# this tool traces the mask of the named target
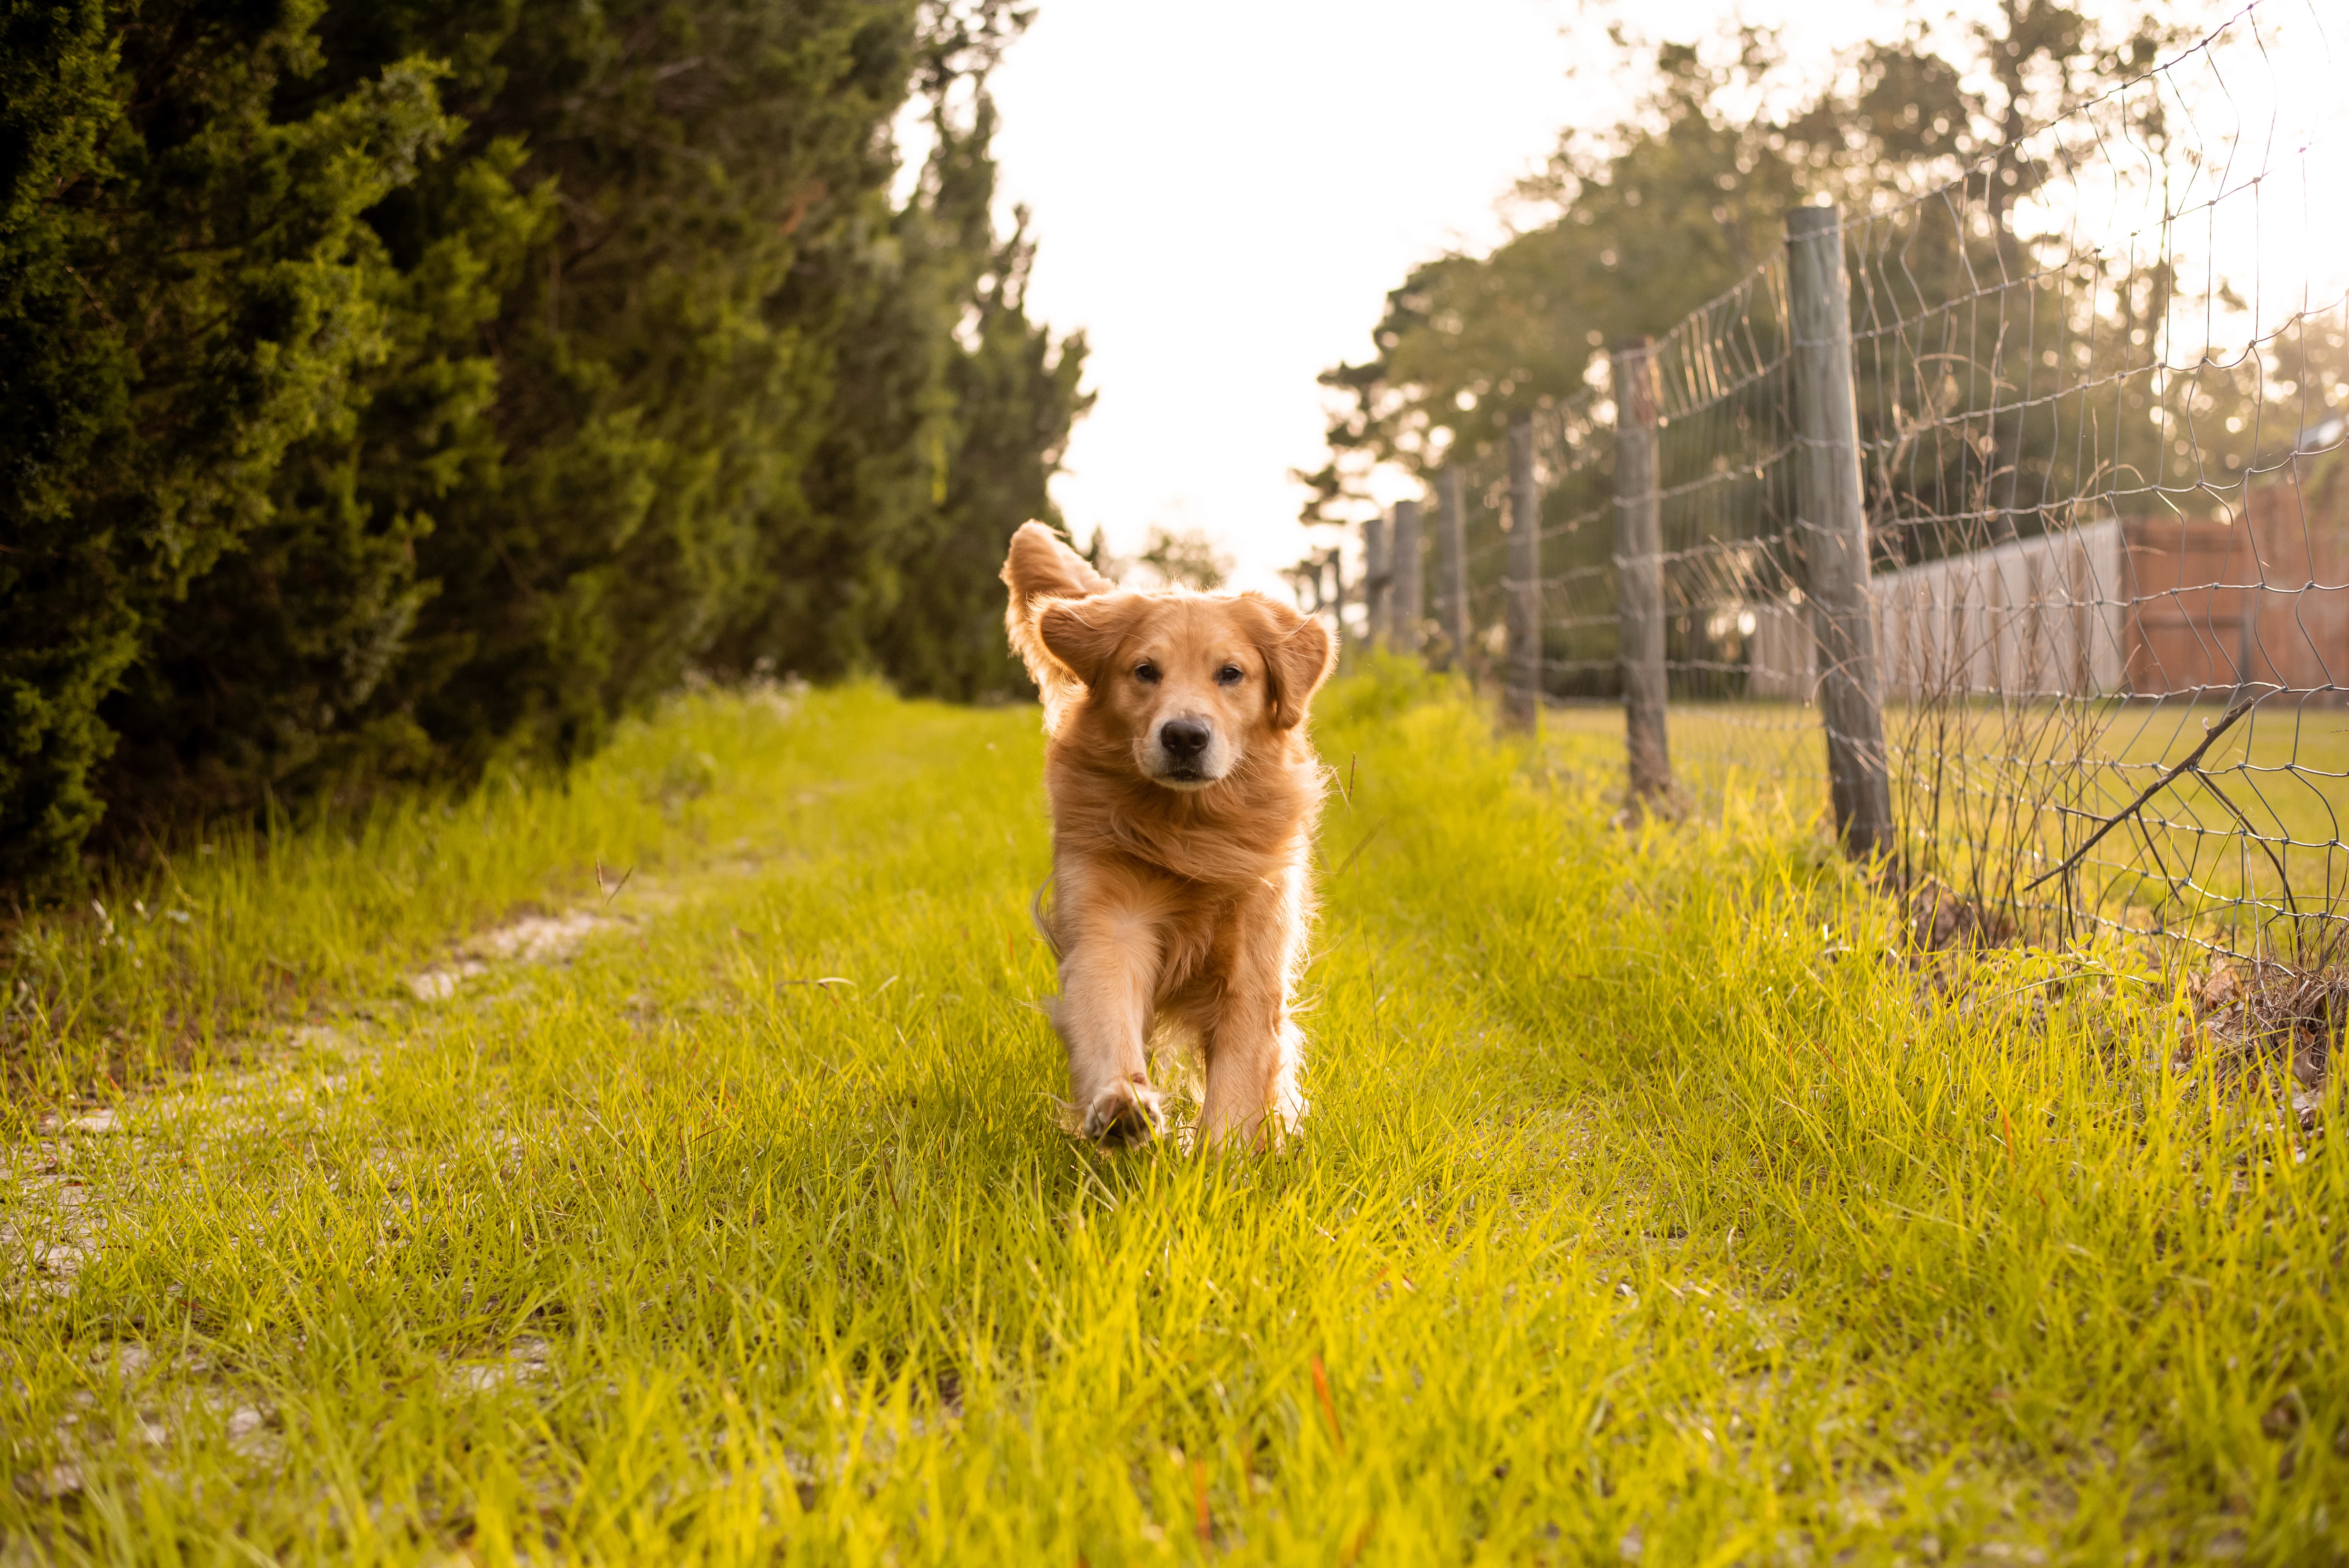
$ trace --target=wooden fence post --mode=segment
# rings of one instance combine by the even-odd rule
[[[1466,670],[1470,667],[1468,645],[1472,628],[1466,582],[1466,555],[1464,537],[1464,506],[1461,471],[1447,466],[1439,475],[1440,519],[1436,605],[1444,635],[1448,645],[1444,667]]]
[[[1619,346],[1610,354],[1610,381],[1615,408],[1614,477],[1615,532],[1614,557],[1618,584],[1619,664],[1626,713],[1626,743],[1630,788],[1635,811],[1641,804],[1669,797],[1672,789],[1667,735],[1666,622],[1662,589],[1656,360],[1651,338],[1640,337]]]
[[[1333,617],[1333,634],[1337,639],[1341,662],[1351,662],[1346,658],[1351,652],[1345,626],[1345,611],[1347,603],[1348,584],[1343,567],[1342,543],[1329,550],[1326,559],[1332,581],[1332,590],[1330,602]]]
[[[1386,520],[1382,514],[1374,514],[1364,521],[1364,552],[1363,599],[1366,617],[1364,641],[1365,647],[1384,645],[1387,641],[1387,624],[1391,579]]]
[[[1397,501],[1392,519],[1390,610],[1390,635],[1396,651],[1415,657],[1423,644],[1423,614],[1421,531],[1421,503],[1414,499]]]
[[[1538,536],[1539,497],[1535,481],[1534,440],[1531,414],[1523,411],[1513,416],[1509,427],[1510,463],[1510,511],[1507,595],[1508,669],[1500,720],[1503,729],[1530,733],[1537,728],[1541,689],[1542,640]]]
[[[1861,480],[1847,275],[1839,210],[1832,205],[1796,207],[1787,221],[1789,317],[1795,420],[1797,534],[1803,547],[1814,632],[1819,652],[1818,703],[1827,744],[1832,802],[1839,836],[1847,853],[1863,860],[1891,853],[1895,847],[1869,591],[1868,538]]]

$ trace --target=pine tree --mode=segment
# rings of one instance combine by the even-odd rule
[[[487,8],[443,0],[96,0],[50,6],[0,1],[0,885],[61,887],[100,811],[117,844],[197,816],[577,757],[696,665],[746,668],[763,658],[817,676],[874,668],[913,688],[965,696],[1009,688],[990,598],[1003,538],[1050,505],[1043,490],[1081,400],[1081,341],[1057,343],[1023,313],[1029,241],[995,234],[984,75],[1025,20],[1001,0],[617,0],[592,8],[517,0]],[[894,205],[892,124],[911,93],[926,94],[942,135],[915,201]]]

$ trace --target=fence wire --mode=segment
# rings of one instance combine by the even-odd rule
[[[1753,703],[1757,654],[1764,668],[1811,636],[1801,605],[1802,565],[1795,531],[1793,400],[1785,257],[1779,254],[1664,334],[1654,345],[1658,506],[1665,613],[1665,663],[1679,772],[1701,788],[1735,774],[1817,772],[1816,723],[1796,703]]]
[[[2349,497],[2339,485],[2341,428],[2324,424],[2342,375],[2343,296],[2319,294],[2310,253],[2280,242],[2340,184],[2299,126],[2266,7],[2251,5],[2189,51],[1937,190],[1847,224],[1857,385],[1891,782],[1909,857],[2049,940],[2078,940],[2101,930],[2174,938],[2241,955],[2319,959],[2341,939],[2348,883],[2338,810],[2349,781],[2338,678],[2349,670]],[[2190,765],[2186,760],[2232,714],[2233,725]]]
[[[1843,226],[1877,657],[1901,872],[1938,878],[2033,939],[2157,938],[2241,957],[2323,962],[2348,944],[2349,660],[2349,306],[2339,147],[2313,133],[2333,104],[2331,45],[2314,11],[2258,0],[2177,57],[1926,191],[1847,213]],[[1776,257],[1657,340],[1657,474],[1671,747],[1685,775],[1723,759],[1824,791],[1814,698],[1819,676],[1795,507],[1797,453],[1785,260]],[[1615,406],[1602,387],[1537,414],[1544,695],[1555,704],[1619,692],[1612,461]],[[1452,458],[1465,475],[1472,644],[1498,660],[1507,583],[1508,451],[1500,440]]]
[[[1612,429],[1604,417],[1603,390],[1591,388],[1533,412],[1535,480],[1539,497],[1537,555],[1543,635],[1541,696],[1552,706],[1613,696],[1617,672],[1614,578],[1609,561]],[[1487,439],[1451,454],[1450,466],[1462,476],[1469,634],[1467,666],[1483,679],[1497,672],[1506,653],[1506,603],[1514,582],[1508,559],[1512,517],[1510,449],[1504,428],[1497,427]]]
[[[1612,426],[1599,416],[1607,411],[1600,391],[1588,388],[1568,400],[1537,411],[1533,422],[1536,484],[1541,499],[1538,534],[1542,642],[1542,696],[1551,703],[1612,696],[1617,678],[1615,575],[1609,554],[1612,537]]]

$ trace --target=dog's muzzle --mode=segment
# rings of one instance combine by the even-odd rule
[[[1219,779],[1226,769],[1226,758],[1211,724],[1196,718],[1174,717],[1161,722],[1153,735],[1149,771],[1155,781],[1179,789],[1200,788]]]

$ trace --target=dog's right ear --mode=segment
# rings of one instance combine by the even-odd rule
[[[1088,687],[1097,686],[1108,665],[1149,603],[1144,593],[1118,590],[1080,599],[1053,601],[1045,604],[1036,619],[1038,637],[1047,651]]]
[[[1117,586],[1093,570],[1043,523],[1030,521],[1014,534],[1001,577],[1010,591],[1014,606],[1023,608],[1042,598],[1078,598],[1110,592]]]
[[[1030,521],[1015,532],[1001,576],[1009,590],[1005,625],[1011,647],[1024,662],[1043,699],[1048,728],[1057,730],[1060,712],[1076,696],[1074,686],[1083,678],[1040,637],[1038,623],[1041,608],[1051,603],[1112,593],[1115,585],[1097,573],[1043,524]]]

